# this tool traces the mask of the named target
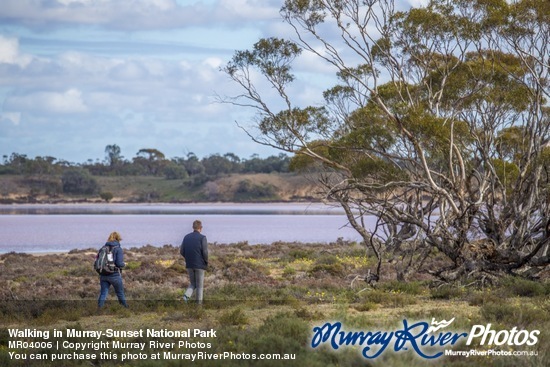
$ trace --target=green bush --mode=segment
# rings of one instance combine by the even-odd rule
[[[312,250],[296,249],[291,249],[286,256],[287,257],[293,260],[304,259],[310,259],[314,257],[314,253]]]
[[[509,276],[504,278],[500,281],[500,288],[504,296],[510,296],[531,297],[542,296],[550,294],[550,285],[518,277]]]
[[[221,326],[228,326],[230,325],[233,326],[244,325],[248,324],[248,318],[241,308],[237,308],[237,309],[223,313],[218,320]]]
[[[318,273],[327,273],[336,276],[340,276],[344,275],[344,267],[342,263],[338,259],[335,255],[325,254],[317,258],[309,271],[309,275],[315,275]]]
[[[165,167],[164,166],[163,172],[166,178],[166,179],[173,180],[180,179],[184,179],[188,178],[188,174],[184,166],[178,164],[174,162],[168,162]]]
[[[109,192],[101,192],[100,194],[100,198],[105,201],[108,202],[110,202],[113,198],[114,197],[113,193]]]
[[[99,185],[95,179],[91,175],[88,170],[80,168],[70,168],[63,172],[61,179],[62,183],[63,192],[70,194],[79,194],[90,195],[98,193],[100,189]]]
[[[377,303],[367,301],[358,305],[355,305],[354,307],[357,311],[362,312],[374,311],[374,310],[378,309],[378,304],[375,304]]]
[[[498,303],[500,299],[499,298],[499,297],[492,292],[488,291],[475,291],[468,294],[467,298],[469,305],[474,306],[481,306],[486,303]]]
[[[280,313],[268,318],[259,329],[260,332],[265,335],[278,335],[282,337],[296,341],[301,344],[305,344],[309,334],[309,327],[307,323],[292,313]]]
[[[283,270],[283,276],[286,277],[291,277],[295,275],[296,274],[296,270],[293,268],[289,266],[286,266]]]
[[[530,304],[520,303],[515,304],[508,302],[490,302],[481,306],[480,311],[483,318],[488,322],[501,322],[499,323],[514,321],[514,325],[525,326],[542,321],[544,319],[548,320],[548,314],[544,315],[544,312]]]
[[[128,271],[129,270],[133,270],[137,269],[141,266],[141,262],[139,261],[130,261],[126,262],[126,267],[125,265],[124,270]]]
[[[431,295],[430,295],[432,299],[449,299],[458,298],[462,297],[464,293],[464,289],[453,285],[443,285],[445,286],[438,287],[431,290]]]
[[[279,198],[276,191],[276,187],[270,184],[266,183],[256,184],[247,179],[246,179],[239,182],[236,189],[234,193],[234,200],[237,201],[265,200],[275,200]]]
[[[371,290],[373,291],[366,292],[364,296],[365,306],[369,303],[379,304],[385,307],[401,307],[412,304],[416,304],[417,300],[414,296],[398,292],[387,292],[380,290]]]
[[[402,281],[388,281],[390,282],[379,283],[378,286],[379,289],[389,291],[400,292],[413,295],[420,295],[425,289],[423,282],[413,281],[406,282]]]

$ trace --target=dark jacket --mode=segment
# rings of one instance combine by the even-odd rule
[[[185,258],[186,264],[186,268],[197,269],[202,269],[206,270],[208,263],[208,253],[207,238],[198,231],[194,231],[194,232],[187,234],[184,238],[180,247],[180,254]]]
[[[111,247],[111,251],[113,255],[113,259],[115,264],[117,268],[121,269],[126,266],[125,265],[123,255],[123,251],[118,241],[110,241],[112,242],[108,242],[104,245]],[[101,275],[104,276],[118,276],[120,275],[120,271],[110,275]]]

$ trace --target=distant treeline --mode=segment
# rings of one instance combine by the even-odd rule
[[[257,155],[253,155],[247,159],[241,158],[231,152],[223,155],[215,154],[200,159],[193,153],[188,153],[186,157],[166,158],[164,154],[156,149],[142,149],[137,152],[136,156],[130,159],[125,159],[121,154],[120,148],[116,145],[108,145],[105,149],[106,156],[104,161],[95,161],[89,160],[84,163],[73,163],[50,156],[38,156],[33,159],[24,154],[12,153],[9,157],[5,155],[0,166],[0,174],[31,175],[40,174],[62,174],[66,169],[76,167],[87,169],[91,174],[101,176],[119,176],[138,175],[165,176],[169,179],[181,179],[198,175],[216,176],[221,174],[242,173],[257,173],[288,172],[290,158],[284,154],[262,158]]]
[[[164,154],[156,149],[140,149],[134,158],[129,159],[123,158],[119,145],[106,145],[105,152],[105,159],[95,161],[89,160],[84,163],[73,163],[48,156],[31,158],[24,154],[15,153],[3,157],[3,162],[0,166],[0,175],[46,176],[61,175],[63,193],[93,194],[100,190],[92,176],[159,176],[171,180],[182,179],[190,186],[198,186],[222,175],[242,173],[281,173],[289,171],[290,158],[284,154],[262,158],[257,155],[253,155],[247,159],[243,159],[232,153],[210,155],[199,159],[193,152],[184,157],[166,158]]]

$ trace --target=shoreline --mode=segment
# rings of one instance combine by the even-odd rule
[[[319,213],[326,214],[332,213],[340,214],[345,212],[335,203],[327,203],[319,201],[289,201],[287,202],[199,202],[177,203],[115,203],[95,202],[39,203],[20,203],[6,204],[0,203],[0,215],[7,214],[65,214],[62,210],[67,209],[66,214],[89,214],[95,214],[99,213],[112,214],[131,212],[150,214],[162,214],[213,213],[217,211],[228,211],[243,212],[250,211],[250,214],[271,212],[279,214],[281,209],[290,212],[313,214]],[[38,212],[43,209],[48,212]]]

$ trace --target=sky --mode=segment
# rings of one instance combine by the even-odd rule
[[[232,152],[243,159],[257,154],[264,157],[281,152],[253,142],[237,124],[250,127],[253,122],[253,111],[217,102],[216,95],[229,96],[237,94],[236,85],[219,69],[229,61],[236,50],[250,49],[255,42],[263,37],[295,38],[293,31],[279,16],[282,0],[0,0],[0,156],[9,156],[13,153],[24,154],[31,158],[38,156],[49,156],[75,163],[105,160],[105,146],[117,144],[126,160],[134,157],[141,148],[159,149],[168,158],[185,157],[189,152],[201,157]],[[306,57],[297,66],[296,93],[305,105],[322,103],[321,92],[333,82],[326,66]]]

